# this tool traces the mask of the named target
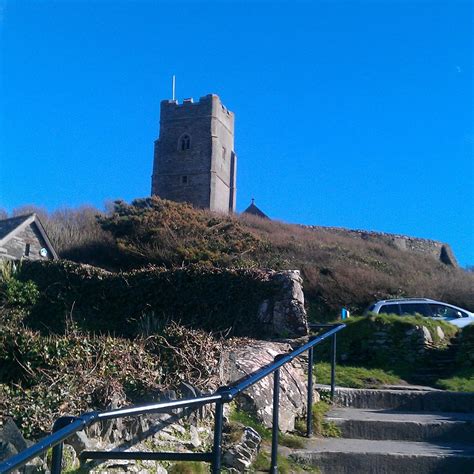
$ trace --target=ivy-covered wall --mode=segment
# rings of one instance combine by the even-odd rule
[[[460,367],[474,367],[474,323],[462,329],[461,335],[459,343],[460,343],[457,357],[457,361]]]
[[[257,318],[261,302],[274,296],[279,291],[277,282],[272,279],[269,272],[253,269],[224,269],[196,266],[170,270],[154,267],[123,273],[111,273],[92,267],[65,261],[50,262],[23,262],[18,278],[24,281],[32,280],[40,291],[40,296],[25,321],[31,328],[62,333],[70,324],[84,330],[115,334],[127,337],[155,331],[171,320],[210,331],[228,331],[231,335],[261,336],[261,325]]]
[[[368,367],[379,367],[389,369],[396,366],[414,367],[425,364],[430,349],[441,349],[446,346],[458,330],[455,326],[448,323],[416,315],[416,316],[377,315],[373,314],[366,317],[352,317],[345,321],[348,327],[337,337],[337,355],[339,362],[351,365],[360,365]],[[329,344],[326,344],[324,349],[327,357],[329,353]]]

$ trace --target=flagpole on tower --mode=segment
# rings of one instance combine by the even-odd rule
[[[172,100],[175,101],[175,95],[176,79],[174,74],[172,77]]]

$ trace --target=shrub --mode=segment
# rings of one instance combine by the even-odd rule
[[[114,237],[120,250],[128,256],[129,261],[136,265],[152,263],[169,266],[201,262],[208,262],[213,265],[225,266],[232,265],[240,266],[251,260],[249,256],[260,244],[259,239],[245,229],[236,218],[195,209],[187,204],[181,204],[154,197],[134,200],[130,205],[122,201],[116,201],[112,215],[99,219],[103,229],[111,233]]]
[[[11,308],[26,309],[34,305],[37,301],[39,296],[39,292],[35,283],[29,280],[25,281],[18,280],[17,277],[21,270],[21,262],[6,261],[0,261],[0,303],[4,306]]]
[[[361,313],[371,302],[394,297],[429,297],[474,310],[474,273],[439,262],[431,256],[401,250],[375,233],[366,239],[354,232],[320,227],[307,227],[262,219],[250,215],[229,216],[192,208],[188,205],[152,198],[136,199],[131,205],[118,200],[106,214],[90,207],[58,210],[49,215],[44,209],[27,206],[17,211],[38,213],[60,255],[73,261],[92,264],[113,271],[137,269],[152,264],[170,267],[186,265],[190,263],[212,266],[288,269],[300,269],[304,278],[305,296],[309,306],[309,314],[313,321],[333,320],[344,306],[354,314]]]
[[[6,304],[13,307],[26,308],[33,306],[37,301],[39,297],[39,291],[35,283],[31,281],[22,282],[12,277],[8,282],[4,283],[0,289],[0,295],[2,295]]]
[[[74,331],[66,335],[44,335],[21,326],[3,324],[0,328],[0,413],[12,415],[26,436],[36,436],[50,430],[53,420],[65,414],[74,415],[95,409],[100,410],[144,401],[153,402],[165,389],[178,387],[182,380],[203,390],[212,390],[219,386],[219,358],[225,341],[201,331],[192,331],[177,325],[169,325],[162,334],[145,338],[139,337],[131,340],[107,335],[97,336]],[[239,344],[237,341],[226,341],[226,345]]]

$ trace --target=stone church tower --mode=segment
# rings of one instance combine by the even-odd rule
[[[157,195],[162,198],[180,202],[187,202],[195,206],[225,213],[234,212],[236,197],[236,165],[237,159],[234,149],[234,114],[224,107],[217,95],[211,94],[201,98],[196,104],[192,99],[185,99],[181,105],[176,100],[165,100],[161,102],[159,139],[155,141],[154,162],[152,180],[152,195]]]

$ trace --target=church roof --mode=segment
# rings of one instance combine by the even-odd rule
[[[249,214],[257,216],[264,219],[269,219],[269,217],[255,205],[254,201],[256,200],[252,199],[252,201],[249,207],[243,211],[245,214]]]

